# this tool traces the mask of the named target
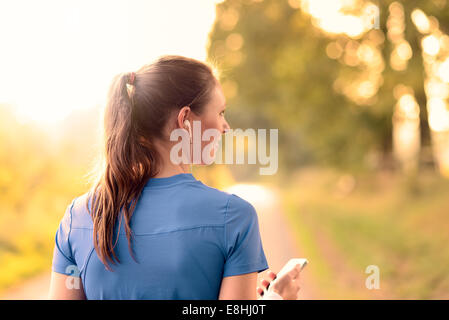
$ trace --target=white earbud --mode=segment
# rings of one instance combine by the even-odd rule
[[[191,141],[192,139],[191,126],[189,120],[185,120],[184,123],[184,124],[187,128],[189,133],[190,139]]]
[[[190,143],[190,148],[192,148],[193,141],[191,140],[193,139],[191,130],[191,126],[189,120],[184,120],[184,124],[187,128],[189,133]],[[192,172],[192,164],[190,161],[190,172]],[[192,152],[191,150],[190,152]]]

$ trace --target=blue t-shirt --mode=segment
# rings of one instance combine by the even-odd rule
[[[113,271],[108,271],[98,257],[93,245],[93,226],[91,217],[86,209],[87,193],[75,199],[67,208],[56,233],[52,267],[53,271],[64,274],[81,277],[82,282],[87,299],[195,299],[212,300],[218,298],[222,277],[265,271],[268,267],[260,236],[257,213],[251,204],[236,195],[227,193],[205,185],[189,173],[181,173],[173,176],[161,178],[151,178],[147,183],[138,201],[130,223],[134,236],[131,245],[136,262],[130,254],[123,221],[115,251],[120,263],[110,265]]]

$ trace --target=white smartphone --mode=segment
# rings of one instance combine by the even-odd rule
[[[303,258],[293,258],[288,261],[281,270],[277,273],[276,278],[276,279],[280,278],[285,275],[288,274],[290,275],[292,279],[296,279],[303,268],[309,263],[307,259]],[[264,291],[265,292],[267,291],[271,284],[270,282],[267,287]]]
[[[308,260],[304,258],[293,258],[288,261],[286,265],[280,270],[276,277],[277,278],[279,278],[286,274],[289,274],[293,279],[297,278],[297,277],[302,269],[308,264]]]

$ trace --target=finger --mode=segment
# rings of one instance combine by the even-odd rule
[[[270,283],[266,280],[264,278],[261,282],[261,284],[266,290],[267,288],[269,284]]]
[[[276,274],[274,272],[270,271],[269,270],[268,274],[267,274],[269,279],[274,280],[276,278]]]
[[[263,294],[263,289],[259,287],[256,288],[258,289],[256,289],[259,296],[262,296]]]

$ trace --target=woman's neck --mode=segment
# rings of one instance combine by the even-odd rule
[[[175,164],[170,160],[170,149],[165,144],[161,144],[159,141],[155,141],[155,145],[161,158],[161,165],[158,173],[153,178],[160,178],[169,177],[177,174],[184,173],[191,173],[191,164],[183,164],[185,163]]]
[[[160,178],[169,177],[177,174],[186,173],[191,173],[191,168],[189,164],[183,164],[175,165],[171,163],[166,163],[165,161],[159,171],[154,177],[155,178]]]

